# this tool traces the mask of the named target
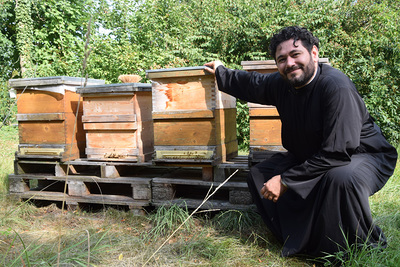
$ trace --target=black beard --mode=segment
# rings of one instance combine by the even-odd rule
[[[285,70],[285,76],[281,76],[286,80],[294,87],[301,87],[305,85],[310,81],[314,74],[315,70],[315,66],[313,61],[312,58],[306,66],[296,66],[289,68]],[[296,69],[302,69],[303,71],[303,75],[297,78],[291,79],[288,78],[287,73]]]

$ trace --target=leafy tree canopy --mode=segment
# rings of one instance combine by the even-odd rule
[[[86,71],[90,77],[104,79],[110,83],[116,83],[120,74],[140,74],[145,82],[145,69],[202,65],[209,60],[220,59],[230,68],[241,68],[241,61],[270,59],[268,52],[269,40],[273,33],[286,26],[299,25],[310,29],[321,41],[320,56],[329,58],[331,64],[346,73],[354,82],[364,98],[370,112],[391,142],[398,145],[400,138],[400,96],[399,89],[400,65],[399,0],[384,0],[380,1],[366,0],[229,0],[78,0],[0,0],[3,8],[0,17],[0,78],[6,80],[16,73],[21,77],[65,75],[72,76],[82,76],[82,63],[85,57],[85,44],[87,40],[90,51]],[[245,107],[242,102],[239,106],[239,141],[244,145],[248,137]],[[91,33],[86,41],[88,28]]]

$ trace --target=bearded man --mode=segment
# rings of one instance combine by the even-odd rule
[[[386,239],[380,228],[373,223],[368,200],[369,196],[381,189],[393,173],[397,160],[397,152],[386,140],[366,109],[365,104],[350,79],[340,71],[326,64],[319,64],[319,40],[310,32],[304,28],[294,26],[285,28],[271,38],[270,53],[276,62],[278,72],[270,74],[232,70],[224,67],[220,61],[213,61],[205,64],[207,70],[215,74],[219,90],[249,102],[276,106],[282,123],[282,145],[288,152],[277,153],[270,158],[252,167],[249,172],[248,185],[259,212],[269,229],[283,243],[282,256],[305,254],[315,256],[331,254],[346,248],[346,243],[386,247]]]

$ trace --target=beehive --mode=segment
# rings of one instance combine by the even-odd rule
[[[260,161],[266,156],[265,152],[276,151],[280,151],[284,150],[282,146],[281,137],[281,123],[278,112],[274,106],[257,104],[248,102],[250,123],[250,132],[249,159],[255,162]],[[260,73],[270,73],[277,72],[278,70],[274,60],[266,60],[264,61],[242,61],[241,64],[244,70],[249,71],[256,71]],[[320,58],[319,63],[329,64],[329,60],[326,58]]]
[[[19,130],[19,144],[17,156],[21,158],[44,158],[59,159],[64,161],[78,158],[84,154],[85,137],[81,121],[82,107],[79,103],[79,94],[76,93],[76,87],[80,86],[84,83],[84,79],[73,77],[58,76],[56,77],[28,78],[29,79],[13,79],[9,80],[9,84],[12,89],[17,91],[17,118]],[[87,84],[104,84],[103,80],[88,79]]]
[[[217,90],[214,75],[208,73],[203,66],[197,67],[153,70],[147,71],[147,77],[152,80],[153,117],[154,127],[155,162],[161,162],[202,163],[214,165],[224,161],[237,155],[236,120],[236,99]]]
[[[78,88],[78,92],[82,95],[83,101],[83,115],[82,119],[86,136],[86,155],[88,159],[115,161],[126,161],[143,162],[151,160],[154,151],[153,146],[152,106],[151,89],[151,84],[139,83],[124,83],[122,84],[113,84],[89,86],[82,88]]]

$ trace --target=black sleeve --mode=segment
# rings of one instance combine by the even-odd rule
[[[219,66],[216,71],[216,77],[218,89],[226,93],[244,101],[262,104],[273,105],[276,101],[276,96],[274,88],[277,88],[274,85],[274,79],[273,75],[269,74],[261,74],[257,72],[250,72],[238,70],[233,70],[226,68],[223,66]]]

